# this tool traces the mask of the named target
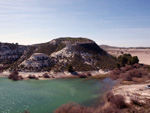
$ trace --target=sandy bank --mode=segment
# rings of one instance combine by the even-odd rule
[[[121,95],[125,97],[127,103],[128,103],[132,102],[129,100],[132,98],[137,98],[140,102],[144,102],[145,99],[150,99],[150,89],[148,89],[145,87],[149,84],[147,83],[143,83],[145,84],[137,84],[125,85],[119,84],[113,87],[115,88],[112,89],[112,93],[113,91],[114,95],[118,95],[117,94]]]
[[[71,73],[66,71],[62,72],[55,72],[51,71],[51,72],[45,72],[47,71],[43,72],[22,72],[24,71],[19,72],[19,75],[23,77],[25,79],[26,79],[30,76],[35,76],[35,77],[40,79],[41,80],[45,79],[60,78],[69,78],[78,77],[78,75],[85,74],[85,75],[89,73],[90,73],[91,76],[94,76],[108,74],[109,72],[110,71],[97,70],[95,71],[84,71],[80,72],[82,71],[78,72],[75,72]],[[0,73],[0,77],[8,77],[10,73],[9,71],[5,71],[2,73]],[[46,73],[48,74],[50,78],[45,78],[42,76]]]

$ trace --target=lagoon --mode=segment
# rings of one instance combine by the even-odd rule
[[[102,95],[108,90],[111,89],[115,82],[110,79],[106,78],[102,80],[96,79],[89,79],[89,80],[77,78],[54,79],[50,80],[32,80],[14,81],[1,77],[0,80],[0,111],[3,113],[22,113],[26,110],[30,111],[32,113],[51,113],[55,110],[60,106],[68,102],[75,102],[82,105],[88,106],[92,106],[97,104],[101,102]]]

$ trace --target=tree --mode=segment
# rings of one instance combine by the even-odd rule
[[[131,60],[132,65],[133,64],[136,64],[137,63],[138,65],[139,61],[139,60],[137,56],[133,56]]]
[[[18,71],[13,71],[9,76],[8,78],[13,80],[16,81],[22,79],[21,75],[20,77]]]
[[[131,54],[125,54],[118,57],[118,62],[120,62],[121,66],[125,66],[126,64],[131,65],[138,63],[139,63],[139,60],[137,56],[133,56],[132,58]]]
[[[121,67],[120,63],[116,63],[116,68],[119,68],[117,69],[121,68]]]
[[[70,63],[67,67],[67,71],[70,72],[74,72],[73,69],[72,65]]]

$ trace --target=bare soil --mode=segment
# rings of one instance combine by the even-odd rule
[[[149,89],[145,87],[149,84],[148,83],[145,83],[141,84],[131,84],[125,85],[119,84],[112,89],[112,90],[115,96],[116,95],[118,94],[124,96],[126,100],[127,103],[130,103],[132,98],[135,98],[139,100],[139,101],[144,103],[145,98],[146,99],[150,99],[150,89]]]

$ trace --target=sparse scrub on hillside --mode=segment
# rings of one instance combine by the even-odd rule
[[[10,67],[10,65],[2,65],[4,66],[0,66],[0,72],[2,72]]]
[[[93,42],[92,40],[85,38],[79,38],[81,37],[77,38],[65,37],[56,39],[58,41],[68,41],[72,44],[80,42],[80,43]]]
[[[53,53],[54,52],[56,52],[64,48],[66,45],[60,42],[59,44],[55,43],[57,44],[51,44],[48,42],[49,43],[45,43],[40,45],[39,46],[35,52],[39,53],[43,53],[49,55]]]
[[[68,72],[74,72],[72,64],[68,64],[70,65],[66,65],[68,66],[66,68]]]
[[[115,65],[117,61],[116,58],[113,57],[108,55],[104,56],[106,55],[101,55],[103,56],[99,56],[99,60],[97,61],[95,65],[99,67],[101,68],[99,69],[107,70],[111,70],[115,68]]]

